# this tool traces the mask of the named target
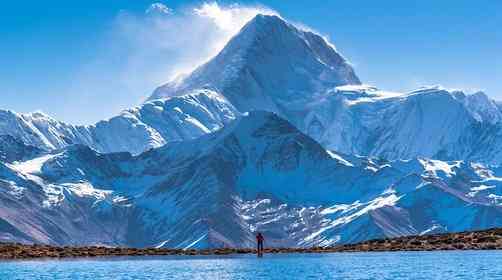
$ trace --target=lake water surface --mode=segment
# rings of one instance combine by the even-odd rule
[[[188,279],[192,280],[201,279],[477,279],[502,279],[502,251],[451,251],[449,252],[406,252],[313,254],[269,255],[259,259],[251,255],[242,255],[222,257],[153,257],[86,259],[69,260],[15,261],[0,262],[0,280],[15,279]]]

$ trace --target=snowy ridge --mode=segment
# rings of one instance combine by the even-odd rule
[[[224,124],[236,118],[238,114],[234,107],[226,101],[224,97],[210,90],[198,90],[189,94],[164,100],[153,100],[133,109],[125,110],[118,116],[106,121],[102,121],[90,126],[74,126],[57,121],[46,115],[39,112],[31,114],[19,114],[9,111],[0,111],[0,135],[9,135],[21,141],[26,145],[30,145],[46,151],[60,149],[73,144],[83,144],[103,153],[118,152],[129,152],[133,154],[139,154],[149,149],[162,146],[168,142],[194,138],[221,128]]]
[[[338,90],[339,95],[332,98],[332,103],[310,113],[315,116],[308,118],[307,126],[322,127],[317,134],[310,134],[328,148],[349,154],[356,154],[383,157],[389,159],[411,159],[419,156],[449,160],[460,159],[500,164],[500,151],[502,143],[494,138],[501,132],[501,124],[498,120],[502,114],[493,103],[483,94],[467,95],[460,91],[434,87],[429,87],[403,94],[380,93],[373,89],[354,92],[354,90]],[[328,116],[323,110],[337,111],[334,115]],[[472,101],[479,99],[484,100],[483,102]],[[478,137],[485,134],[484,138]],[[480,143],[481,138],[485,143]]]
[[[253,110],[265,110],[275,112],[281,115],[287,115],[292,106],[300,106],[299,98],[305,101],[314,100],[317,93],[334,86],[360,83],[352,68],[343,57],[339,54],[319,35],[306,31],[300,30],[276,16],[258,15],[239,32],[216,57],[206,64],[201,66],[188,76],[158,88],[150,99],[156,99],[179,95],[191,90],[199,88],[211,88],[225,96],[241,113]],[[295,101],[296,105],[289,102]]]
[[[414,234],[478,229],[502,226],[502,169],[463,161],[449,162],[424,159],[389,161],[373,158],[347,156],[327,151],[319,144],[276,115],[263,112],[251,112],[222,129],[193,140],[178,142],[135,156],[127,154],[100,154],[84,146],[76,146],[28,161],[0,166],[0,221],[7,225],[0,235],[0,240],[59,244],[97,244],[131,246],[150,246],[175,248],[250,247],[254,245],[253,234],[258,230],[265,233],[269,246],[287,246],[298,247],[327,246],[376,238]]]

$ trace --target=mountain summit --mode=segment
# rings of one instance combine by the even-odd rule
[[[497,140],[502,133],[502,113],[498,105],[481,93],[469,95],[457,90],[451,90],[440,87],[427,87],[405,93],[395,93],[382,91],[370,86],[362,85],[349,63],[322,37],[314,33],[302,30],[276,16],[257,15],[234,36],[219,54],[187,76],[158,88],[149,99],[166,99],[200,90],[211,90],[221,95],[240,113],[261,110],[273,112],[286,119],[303,132],[329,149],[349,154],[377,156],[389,159],[410,159],[420,156],[448,160],[464,159],[499,164],[502,152],[502,141]]]
[[[118,116],[89,126],[74,126],[60,122],[40,113],[22,115],[0,109],[0,134],[15,137],[3,154],[12,161],[27,156],[15,149],[17,142],[46,151],[51,151],[75,144],[86,145],[101,153],[128,152],[137,155],[151,149],[176,141],[193,139],[221,129],[246,112],[257,111],[273,112],[321,144],[324,148],[347,154],[382,157],[391,160],[424,157],[445,160],[467,160],[492,164],[502,164],[502,107],[483,93],[469,94],[436,86],[422,88],[405,93],[386,92],[370,86],[362,85],[348,62],[322,37],[314,33],[300,29],[276,16],[257,15],[233,37],[219,54],[190,74],[158,88],[146,103],[125,111]]]
[[[322,37],[314,33],[302,30],[276,16],[264,15],[258,15],[247,23],[236,36],[232,38],[223,50],[211,60],[180,81],[171,82],[158,88],[150,98],[150,100],[182,95],[195,89],[209,88],[222,94],[241,112],[256,110],[265,110],[277,113],[281,115],[288,115],[289,111],[313,100],[319,93],[336,86],[351,84],[360,84],[360,81],[347,61]]]

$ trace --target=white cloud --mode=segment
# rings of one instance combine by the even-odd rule
[[[148,8],[145,13],[148,14],[158,13],[167,14],[171,14],[172,12],[172,10],[165,5],[161,3],[152,3]]]
[[[264,7],[251,7],[235,4],[225,7],[220,6],[217,2],[210,3],[205,3],[200,6],[193,9],[196,15],[201,17],[210,19],[220,30],[227,30],[230,34],[234,34],[250,20],[259,13],[264,14],[277,14],[276,12]]]
[[[186,7],[174,12],[166,6],[160,3],[152,4],[147,10],[154,11],[168,11],[161,13],[148,13],[139,15],[123,11],[117,17],[110,34],[103,59],[108,60],[120,55],[119,63],[123,65],[121,73],[116,77],[129,84],[139,83],[145,86],[144,90],[152,90],[156,87],[173,79],[176,75],[188,72],[218,53],[233,36],[250,20],[259,13],[268,14],[277,14],[273,11],[264,7],[239,5],[235,4],[224,6],[212,2],[193,7]]]
[[[258,13],[275,14],[272,10],[265,7],[242,5],[221,5],[214,3],[206,3],[196,6],[186,6],[174,10],[161,3],[154,3],[140,13],[120,11],[101,42],[95,42],[97,46],[93,56],[77,73],[67,91],[73,94],[71,102],[99,110],[95,115],[101,118],[114,116],[122,109],[137,105],[146,99],[156,87],[165,83],[182,73],[187,73],[217,54],[231,38],[250,20]],[[97,100],[108,106],[93,106]]]

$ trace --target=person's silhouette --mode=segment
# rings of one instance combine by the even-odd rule
[[[263,256],[264,242],[264,237],[261,232],[258,232],[256,236],[257,244],[257,253],[259,257]]]

